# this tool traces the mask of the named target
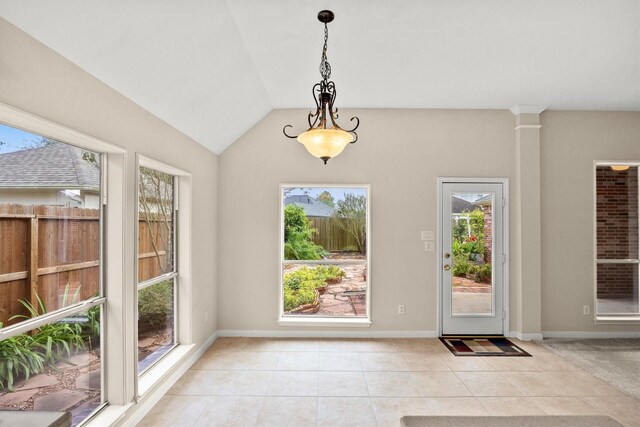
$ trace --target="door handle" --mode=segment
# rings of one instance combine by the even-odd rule
[[[451,268],[452,267],[448,264],[446,264],[443,266],[444,270],[449,271]]]

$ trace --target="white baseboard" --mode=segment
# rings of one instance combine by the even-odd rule
[[[144,417],[154,406],[190,367],[197,361],[219,336],[218,332],[215,332],[194,352],[158,387],[149,391],[142,401],[138,405],[133,405],[125,416],[128,416],[123,425],[128,427],[132,427],[138,424]]]
[[[439,336],[437,331],[372,331],[368,330],[364,331],[330,331],[308,330],[218,330],[218,337],[262,337],[285,338],[436,338]]]
[[[543,331],[544,338],[640,338],[640,331],[634,332],[596,332],[574,331]]]
[[[516,331],[510,331],[507,336],[507,337],[516,338],[522,341],[538,341],[543,340],[543,334],[541,333],[523,333]]]

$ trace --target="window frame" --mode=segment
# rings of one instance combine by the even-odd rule
[[[371,185],[356,183],[352,184],[318,183],[280,183],[279,188],[279,247],[278,282],[277,286],[278,296],[278,306],[277,321],[280,326],[338,327],[370,327],[372,323],[371,282],[372,273],[371,262],[371,244],[372,240],[371,229]],[[367,270],[366,287],[366,316],[353,318],[343,317],[297,316],[284,316],[284,295],[283,288],[284,272],[283,266],[287,263],[296,263],[298,262],[284,259],[284,188],[298,188],[353,188],[364,189],[367,195],[366,218],[366,266]],[[335,261],[309,260],[304,262],[309,264],[326,265],[353,264]]]
[[[134,374],[134,394],[136,401],[152,390],[193,346],[190,314],[191,300],[191,258],[190,253],[191,231],[191,174],[185,171],[136,152],[135,174],[134,233],[133,282],[135,290],[133,297],[133,308],[135,317],[133,336],[134,343],[133,350],[137,356],[132,358],[131,364]],[[174,183],[174,236],[173,271],[143,282],[138,282],[138,223],[139,219],[138,200],[138,185],[140,166],[172,175]],[[138,339],[138,291],[142,288],[148,287],[168,279],[174,280],[174,344],[172,348],[155,361],[142,372],[138,372],[137,347]]]
[[[95,306],[101,306],[100,315],[101,371],[101,404],[79,425],[86,425],[101,417],[113,412],[108,406],[113,405],[121,405],[125,403],[127,391],[125,377],[126,373],[110,368],[122,362],[121,357],[106,345],[109,338],[106,331],[119,329],[118,324],[122,324],[115,313],[109,307],[114,301],[107,297],[115,287],[115,282],[108,278],[122,271],[116,256],[113,263],[109,263],[110,257],[109,253],[114,251],[105,245],[108,240],[122,248],[124,243],[122,221],[109,228],[106,225],[113,216],[113,212],[123,208],[123,198],[117,197],[124,194],[123,188],[118,188],[118,183],[124,183],[123,177],[118,177],[116,173],[124,164],[125,150],[115,145],[0,102],[0,124],[25,131],[99,154],[101,159],[100,178],[100,210],[99,285],[100,295],[13,325],[0,329],[0,339],[5,339],[60,320],[71,315],[83,312]],[[115,195],[111,204],[107,203],[109,191]],[[117,390],[109,385],[121,383],[122,387]],[[120,261],[124,260],[120,249]]]
[[[635,264],[640,266],[640,254],[638,259],[598,259],[597,236],[598,225],[597,224],[597,167],[608,167],[617,165],[633,167],[637,167],[640,173],[640,162],[634,161],[618,161],[608,160],[606,161],[594,161],[593,172],[593,315],[594,323],[610,324],[631,323],[640,323],[640,313],[636,314],[618,313],[600,313],[598,310],[598,264]],[[639,196],[639,213],[640,211],[640,175],[638,180]],[[637,233],[640,238],[640,225]]]
[[[143,376],[179,346],[178,335],[179,320],[178,305],[178,250],[177,245],[179,230],[179,209],[178,202],[179,198],[178,191],[178,175],[173,174],[159,168],[146,166],[144,156],[139,156],[136,171],[136,204],[135,231],[135,279],[136,285],[135,302],[134,306],[136,311],[135,333],[136,341],[136,352],[138,349],[138,304],[139,292],[142,290],[166,281],[172,281],[173,295],[173,308],[174,312],[173,327],[173,343],[170,348],[156,360],[147,366],[142,370],[139,369],[139,361],[137,361],[136,371],[139,379]],[[139,261],[139,209],[138,207],[140,194],[139,192],[140,172],[142,167],[155,171],[167,174],[172,177],[173,194],[172,207],[172,228],[171,232],[172,236],[172,269],[171,271],[140,282],[138,269]]]

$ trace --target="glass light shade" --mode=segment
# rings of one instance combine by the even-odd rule
[[[308,152],[312,155],[318,158],[332,158],[340,154],[349,143],[353,141],[353,135],[345,131],[337,129],[313,129],[298,135],[297,140],[304,145]]]
[[[629,169],[629,166],[627,165],[612,165],[611,168],[612,170],[617,171],[625,171]]]

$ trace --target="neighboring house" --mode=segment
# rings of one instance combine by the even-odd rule
[[[452,195],[451,199],[452,207],[452,213],[457,214],[457,213],[470,212],[475,209],[474,203],[465,200]]]
[[[99,190],[100,172],[98,167],[83,158],[83,150],[70,145],[53,143],[42,147],[17,151],[0,155],[0,204],[5,203],[33,205],[60,206],[99,209]]]
[[[333,216],[334,209],[322,202],[308,195],[292,195],[286,197],[284,202],[286,207],[287,206],[292,204],[303,208],[307,217],[322,217],[327,218]]]

